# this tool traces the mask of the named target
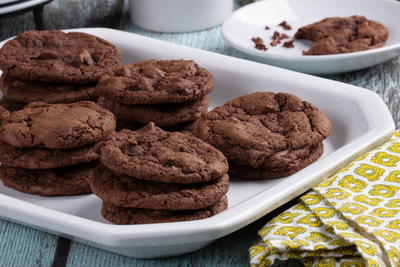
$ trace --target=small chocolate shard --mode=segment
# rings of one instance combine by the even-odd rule
[[[270,27],[266,25],[264,28],[266,30],[270,30]]]
[[[82,49],[78,56],[79,60],[80,63],[88,65],[92,65],[94,62],[91,55],[88,50],[84,49]]]
[[[271,46],[275,46],[279,44],[281,39],[280,34],[279,32],[275,31],[272,37],[272,40],[270,44]]]
[[[284,39],[288,39],[289,37],[290,36],[284,33],[281,33],[280,35],[280,39],[283,40]]]
[[[283,21],[279,24],[277,24],[283,28],[283,29],[287,30],[291,30],[292,28],[285,20]]]
[[[256,50],[257,49],[263,51],[267,51],[268,49],[265,45],[263,39],[259,37],[253,37],[251,40],[254,42]]]
[[[282,46],[286,48],[294,48],[294,40],[291,40],[284,42]]]

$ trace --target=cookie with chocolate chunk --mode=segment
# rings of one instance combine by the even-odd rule
[[[211,92],[214,86],[214,81],[211,73],[205,69],[200,67],[193,61],[181,60],[151,60],[117,67],[111,75],[105,75],[99,82],[97,86],[98,94],[105,97],[124,104],[155,104],[178,103],[197,100],[202,98],[206,95]]]
[[[15,102],[28,103],[40,101],[40,102],[51,103],[68,103],[88,100],[92,101],[97,99],[97,95],[95,89],[95,84],[89,85],[66,84],[50,83],[28,81],[12,78],[4,74],[0,77],[0,88],[7,99]]]
[[[185,184],[163,183],[139,180],[125,175],[121,176],[115,174],[101,164],[92,172],[89,181],[93,193],[100,197],[104,201],[120,207],[137,208],[161,210],[186,210],[201,209],[214,204],[226,194],[229,188],[229,179],[227,174],[218,179],[203,183],[199,183],[187,185]]]
[[[282,168],[288,169],[293,167],[309,152],[311,147],[321,143],[330,133],[332,128],[329,118],[315,106],[293,95],[286,93],[260,92],[236,98],[204,115],[192,128],[193,134],[222,151],[230,163],[241,166],[271,170]]]
[[[220,201],[213,205],[199,210],[182,210],[178,211],[166,210],[157,210],[143,209],[129,208],[119,207],[109,203],[103,202],[102,208],[101,212],[104,218],[111,222],[118,224],[139,224],[160,223],[173,222],[197,220],[204,219],[215,215],[227,209],[228,203],[225,195]]]
[[[101,148],[101,162],[108,168],[118,175],[127,175],[140,179],[168,183],[191,184],[191,183],[204,182],[220,178],[228,172],[228,165],[225,156],[219,151],[210,145],[195,137],[177,132],[167,132],[155,126],[153,122],[137,131],[123,130],[111,135]]]
[[[81,147],[66,149],[29,148],[18,148],[5,143],[0,143],[0,161],[3,166],[14,167],[28,169],[50,169],[79,164],[89,162],[97,159],[100,157],[98,149],[99,145],[98,144],[88,145]]]
[[[181,103],[171,104],[145,105],[129,105],[121,104],[112,100],[101,97],[98,102],[100,106],[102,106],[114,113],[117,119],[124,122],[128,122],[146,124],[153,121],[157,126],[166,127],[178,125],[194,121],[201,117],[201,115],[207,112],[210,97],[206,96],[201,99],[194,101]]]
[[[83,101],[79,102],[66,104],[50,104],[39,102],[34,102],[26,106],[21,110],[13,112],[9,116],[8,120],[4,121],[0,127],[0,141],[16,147],[23,148],[33,147],[40,148],[61,149],[72,148],[95,143],[103,139],[112,133],[115,129],[116,123],[114,115],[109,111],[89,101]]]
[[[302,53],[305,55],[323,55],[347,53],[382,47],[390,34],[386,26],[376,21],[370,20],[363,16],[352,16],[350,17],[330,17],[309,25],[302,27],[296,32],[295,37],[297,39],[307,39],[315,42],[309,50]]]
[[[15,78],[33,81],[55,82],[68,83],[86,83],[95,82],[109,69],[118,65],[121,57],[120,52],[116,47],[107,41],[95,36],[89,34],[78,32],[66,32],[55,30],[49,31],[28,31],[20,34],[16,37],[5,44],[0,50],[0,69],[8,75]]]
[[[24,193],[35,194],[43,196],[69,195],[73,195],[90,193],[90,187],[88,181],[89,175],[95,165],[94,163],[86,163],[86,164],[54,169],[48,170],[30,170],[19,168],[0,166],[0,178],[6,186]]]

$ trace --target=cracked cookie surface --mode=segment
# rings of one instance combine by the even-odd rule
[[[119,175],[126,175],[141,179],[169,183],[175,183],[186,184],[209,181],[220,178],[228,172],[228,165],[225,156],[219,151],[210,145],[195,137],[177,132],[166,132],[155,126],[153,122],[149,124],[137,131],[123,130],[119,132],[112,134],[101,148],[101,162],[115,173]]]
[[[86,33],[72,32],[67,33],[56,30],[49,31],[28,31],[20,34],[15,38],[7,42],[0,50],[0,68],[10,76],[17,78],[26,80],[50,82],[83,83],[96,82],[108,69],[118,65],[121,57],[119,50],[112,44],[100,38]]]
[[[93,162],[84,164],[48,170],[30,170],[19,168],[0,166],[0,178],[6,186],[24,193],[35,194],[43,196],[72,195],[91,193],[88,181],[89,174],[95,165]]]
[[[104,218],[114,223],[119,224],[137,224],[160,223],[170,222],[187,221],[204,219],[215,215],[227,209],[228,204],[226,196],[218,202],[212,206],[203,209],[187,211],[155,210],[144,209],[126,208],[116,206],[106,202],[103,202],[102,208],[101,212]]]
[[[330,17],[309,25],[302,27],[296,32],[295,37],[297,39],[307,39],[315,42],[309,50],[303,52],[304,55],[323,55],[347,53],[382,47],[389,35],[388,29],[383,25],[377,21],[369,20],[363,16],[352,16],[350,17]]]
[[[151,104],[180,103],[200,99],[212,91],[214,84],[212,74],[205,69],[200,67],[194,61],[178,60],[150,60],[146,61],[122,66],[115,69],[113,74],[104,76],[98,83],[97,88],[98,94],[123,104]]]
[[[14,79],[3,74],[0,79],[0,87],[6,98],[12,101],[26,103],[36,102],[38,101],[48,103],[67,103],[90,100],[96,100],[97,96],[95,89],[95,85],[81,85],[48,83],[27,81],[24,80]]]
[[[66,104],[48,104],[40,102],[34,102],[27,105],[24,109],[10,113],[9,118],[4,120],[0,128],[0,140],[13,146],[22,148],[29,147],[60,149],[72,148],[98,142],[112,133],[115,129],[116,122],[113,114],[109,111],[89,101],[83,101],[79,102]]]
[[[97,144],[68,149],[58,149],[36,148],[18,148],[5,143],[0,143],[0,161],[3,166],[14,167],[28,169],[49,169],[62,167],[85,163],[98,159],[100,157]]]
[[[153,121],[157,126],[166,127],[177,125],[194,121],[201,117],[201,115],[207,112],[210,97],[206,96],[199,100],[188,102],[172,104],[136,105],[129,105],[121,104],[112,100],[102,97],[98,100],[99,105],[113,112],[117,119],[126,122],[130,122],[146,124]]]
[[[187,185],[183,184],[163,183],[139,180],[128,176],[118,176],[101,164],[92,172],[89,181],[93,193],[100,197],[104,201],[122,207],[138,208],[160,210],[188,210],[205,208],[214,204],[226,194],[229,188],[229,178],[226,174],[221,178],[207,182]]]
[[[285,93],[259,92],[253,94],[242,96],[228,102],[224,105],[216,108],[202,117],[192,128],[193,133],[201,139],[209,143],[224,153],[230,163],[247,166],[254,168],[272,168],[288,166],[307,151],[307,147],[321,143],[330,133],[332,128],[329,118],[313,105],[293,95]]]

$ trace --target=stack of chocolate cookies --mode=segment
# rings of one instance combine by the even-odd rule
[[[196,137],[177,132],[165,132],[151,123],[136,132],[126,129],[111,135],[101,148],[101,163],[92,173],[89,180],[92,192],[103,200],[102,215],[109,221],[119,224],[137,224],[170,222],[203,219],[214,215],[226,209],[227,205],[226,193],[229,187],[228,168],[227,160],[221,152]]]
[[[12,112],[2,109],[0,113],[2,122],[0,128],[0,178],[6,186],[22,192],[45,196],[60,195],[72,195],[89,193],[88,177],[93,168],[97,165],[99,156],[98,143],[115,131],[116,122],[113,114],[107,110],[90,101],[83,101],[69,104],[49,104],[41,102],[34,102],[29,104],[21,110]]]
[[[142,127],[149,122],[153,122],[158,126],[164,128],[173,127],[177,129],[196,120],[207,111],[209,100],[207,95],[211,92],[214,86],[214,81],[212,75],[206,70],[200,67],[194,61],[176,60],[150,60],[146,61],[122,66],[115,69],[112,74],[104,76],[99,82],[97,88],[98,94],[103,97],[99,99],[99,104],[113,112],[116,116],[118,122],[122,127],[137,129]]]
[[[316,161],[323,153],[323,141],[330,134],[332,126],[328,117],[313,105],[293,95],[286,93],[258,92],[253,94],[242,96],[230,101],[206,114],[192,126],[192,130],[195,135],[223,152],[229,161],[229,172],[232,177],[251,179],[267,179],[288,176]]]
[[[28,31],[7,42],[0,50],[0,69],[4,72],[0,78],[0,88],[4,95],[0,104],[8,110],[17,110],[29,103],[37,101],[49,103],[69,103],[86,100],[97,100],[95,88],[97,82],[102,75],[111,68],[117,66],[120,62],[120,51],[112,44],[98,37],[84,33],[73,32],[67,33],[55,31]]]

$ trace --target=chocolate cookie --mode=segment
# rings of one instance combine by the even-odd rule
[[[2,180],[5,186],[25,193],[41,195],[42,196],[71,195],[90,193],[90,187],[88,183],[88,177],[94,166],[93,162],[82,165],[78,165],[55,169],[47,170],[30,170],[19,168],[0,166],[0,180]]]
[[[292,162],[287,168],[283,167],[278,167],[280,163],[276,162],[277,168],[254,168],[246,166],[242,166],[234,164],[229,164],[229,173],[231,177],[245,179],[270,179],[274,178],[285,177],[293,174],[304,168],[317,160],[322,155],[324,150],[322,144],[319,144],[306,149],[310,150],[307,156],[295,158]]]
[[[210,97],[206,96],[199,100],[188,102],[173,104],[145,105],[125,105],[103,97],[98,101],[99,105],[104,107],[114,113],[117,119],[126,122],[133,122],[145,124],[152,122],[161,127],[167,127],[181,124],[197,120],[203,114],[207,112]]]
[[[23,168],[26,169],[49,169],[56,168],[84,163],[98,159],[100,157],[97,144],[68,149],[57,149],[35,148],[18,148],[4,143],[0,143],[0,162],[3,166]]]
[[[153,104],[178,103],[197,100],[202,98],[209,93],[210,93],[214,86],[214,81],[212,75],[206,69],[199,67],[194,61],[176,60],[150,60],[138,63],[126,65],[116,68],[112,75],[105,75],[99,82],[97,86],[98,94],[105,97],[124,104]]]
[[[89,101],[83,101],[79,102],[66,104],[48,104],[40,102],[34,102],[28,105],[23,109],[18,111],[12,112],[8,120],[1,125],[0,130],[0,140],[15,147],[30,147],[58,149],[72,148],[94,143],[103,139],[113,132],[116,124],[114,115],[109,111]]]
[[[214,204],[226,194],[229,188],[229,178],[227,174],[220,178],[209,182],[186,185],[169,183],[162,183],[140,180],[127,176],[118,176],[101,164],[92,172],[89,181],[93,193],[100,197],[104,201],[117,206],[131,208],[137,208],[161,210],[188,210],[205,208]]]
[[[155,126],[153,122],[137,131],[123,130],[119,132],[112,134],[101,148],[101,162],[115,173],[119,175],[126,175],[141,179],[167,183],[171,183],[188,184],[208,181],[220,178],[227,173],[228,167],[226,159],[222,153],[210,145],[195,137],[176,132],[166,132]]]
[[[389,35],[388,29],[380,23],[376,21],[368,20],[363,16],[353,16],[349,17],[335,17],[327,18],[312,24],[302,27],[296,32],[295,37],[297,39],[306,39],[314,41],[315,43],[309,50],[302,53],[305,55],[322,55],[347,53],[377,48],[383,46]]]
[[[1,86],[0,87],[6,98],[12,101],[26,103],[36,102],[38,101],[48,103],[68,103],[89,100],[96,100],[97,97],[95,89],[95,85],[80,85],[64,84],[48,83],[27,81],[16,79],[14,79],[3,74],[0,81]]]
[[[302,153],[292,152],[321,143],[331,132],[331,124],[329,119],[326,115],[311,104],[293,95],[286,93],[260,92],[239,97],[205,114],[192,128],[196,136],[222,151],[231,163],[256,168],[271,168],[271,164],[286,166],[288,162],[295,161],[297,157],[301,157]]]
[[[118,224],[139,224],[160,223],[184,221],[198,220],[207,218],[215,215],[227,209],[228,205],[226,195],[217,203],[212,206],[199,210],[181,211],[153,210],[145,209],[125,208],[116,206],[106,202],[103,202],[103,204],[101,212],[104,218],[111,222]]]
[[[35,81],[71,83],[83,83],[96,82],[108,69],[118,65],[121,57],[119,50],[112,44],[100,38],[86,33],[72,32],[67,33],[56,30],[50,31],[29,31],[22,33],[15,38],[7,42],[0,50],[0,69],[7,73],[9,76],[20,79]]]

